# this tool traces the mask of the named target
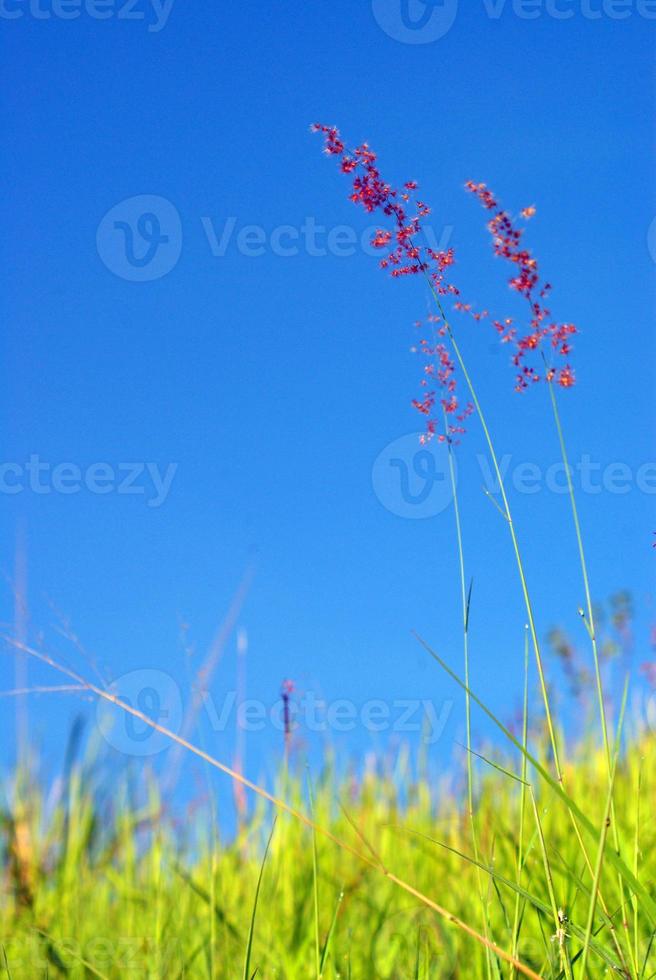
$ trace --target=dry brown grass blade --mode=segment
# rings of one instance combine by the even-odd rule
[[[544,978],[453,914],[405,881],[381,866],[368,855],[362,853],[288,804],[175,733],[155,722],[142,712],[122,701],[116,696],[88,682],[74,671],[60,664],[48,655],[33,649],[9,636],[4,636],[7,643],[73,680],[98,697],[131,715],[204,761],[209,765],[227,775],[272,804],[279,810],[288,814],[306,826],[330,840],[338,847],[358,860],[375,869],[383,876],[479,943],[486,947],[531,980],[544,980]]]

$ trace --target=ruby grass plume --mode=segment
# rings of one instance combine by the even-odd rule
[[[338,159],[341,172],[352,177],[350,200],[370,214],[380,213],[389,226],[376,229],[370,244],[383,253],[379,263],[394,279],[421,274],[427,279],[441,309],[442,300],[452,295],[455,310],[469,314],[477,321],[489,318],[489,311],[476,312],[460,299],[460,290],[450,279],[450,270],[455,262],[454,248],[438,251],[421,242],[422,222],[432,212],[429,206],[417,197],[418,183],[408,179],[399,190],[383,179],[374,153],[366,142],[349,151],[336,127],[315,122],[310,131],[323,134],[325,154]],[[512,263],[514,267],[509,286],[526,299],[530,307],[529,330],[522,333],[511,317],[492,321],[502,343],[509,345],[512,351],[512,364],[517,370],[515,390],[526,391],[531,384],[544,380],[569,388],[575,384],[575,373],[569,362],[548,367],[544,347],[551,348],[552,357],[567,359],[571,352],[571,337],[578,331],[572,323],[555,323],[546,304],[552,285],[541,280],[537,260],[522,243],[524,230],[499,204],[494,194],[485,184],[468,181],[465,188],[475,195],[487,211],[494,212],[488,223],[495,255]],[[449,329],[444,315],[428,317],[432,338],[423,337],[413,349],[427,359],[423,372],[421,396],[412,400],[413,407],[424,417],[425,429],[420,441],[427,442],[436,436],[442,441],[456,441],[465,430],[465,422],[475,409],[470,402],[463,404],[458,396],[456,367],[443,341]],[[535,206],[528,206],[519,213],[525,222],[536,214]],[[530,364],[531,355],[542,360]],[[440,415],[446,421],[440,431]]]
[[[517,391],[525,391],[531,384],[544,379],[557,382],[563,389],[575,385],[575,374],[570,364],[545,367],[545,374],[526,361],[530,353],[540,353],[546,343],[556,358],[568,358],[572,351],[571,338],[578,330],[572,323],[557,323],[552,318],[550,309],[545,305],[552,288],[551,283],[541,281],[537,259],[522,243],[525,228],[519,226],[506,210],[502,209],[492,191],[483,183],[476,183],[470,180],[466,182],[465,188],[476,196],[485,209],[494,213],[487,226],[491,236],[494,254],[514,265],[513,273],[509,280],[509,287],[527,300],[530,308],[530,330],[521,334],[510,318],[501,321],[495,320],[494,325],[503,343],[510,343],[514,348],[512,359],[514,366],[519,369],[516,384]],[[520,217],[526,221],[534,217],[537,208],[530,206],[521,210]],[[486,310],[481,317],[488,315]]]
[[[421,274],[428,277],[432,288],[438,296],[459,295],[459,290],[447,277],[447,272],[456,260],[453,248],[439,251],[418,242],[422,232],[422,222],[431,213],[428,205],[417,197],[418,183],[408,179],[399,190],[384,180],[377,165],[377,157],[366,142],[351,150],[347,149],[336,127],[315,123],[310,129],[324,136],[324,153],[338,158],[341,172],[352,176],[351,201],[360,206],[369,214],[380,213],[391,227],[376,229],[371,245],[382,252],[379,264],[395,279]],[[421,397],[413,400],[412,405],[425,418],[425,431],[421,440],[427,442],[436,435],[443,440],[450,439],[464,431],[463,423],[473,409],[470,405],[461,406],[456,390],[455,368],[441,342],[422,339],[417,349],[433,362],[425,366]],[[441,391],[439,403],[449,420],[446,431],[438,434],[438,387]],[[442,323],[436,332],[442,336],[446,327]]]

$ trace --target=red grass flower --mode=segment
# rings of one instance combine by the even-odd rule
[[[353,176],[350,200],[370,214],[379,213],[388,219],[391,227],[377,229],[371,242],[373,247],[386,251],[379,264],[395,278],[422,274],[427,278],[436,296],[460,296],[459,289],[448,280],[447,273],[456,260],[453,249],[437,251],[419,242],[423,219],[430,214],[430,208],[415,196],[419,186],[415,180],[407,181],[400,192],[384,180],[377,165],[377,156],[365,142],[351,151],[347,149],[336,127],[315,123],[310,129],[324,136],[324,153],[339,158],[341,172]],[[537,260],[522,244],[523,228],[518,228],[507,212],[501,209],[495,195],[485,184],[468,181],[465,188],[477,196],[486,211],[494,212],[488,223],[496,255],[512,263],[514,268],[508,285],[527,300],[531,311],[529,332],[522,335],[511,318],[492,321],[502,343],[511,345],[513,363],[517,370],[516,389],[522,391],[544,378],[568,389],[575,384],[574,370],[567,362],[561,367],[549,367],[542,375],[543,343],[549,343],[556,357],[567,358],[571,352],[571,338],[577,331],[575,325],[554,323],[545,302],[551,290],[549,283],[541,283]],[[422,340],[417,349],[431,360],[425,369],[422,387],[427,390],[411,403],[426,419],[426,431],[421,441],[428,441],[439,432],[434,408],[440,404],[449,421],[440,439],[451,441],[455,435],[464,431],[463,423],[473,410],[471,404],[461,409],[456,392],[455,368],[443,343]],[[488,311],[474,312],[470,305],[456,300],[455,309],[469,314],[477,321],[489,317]],[[429,319],[437,336],[445,336],[448,326],[435,316]],[[521,215],[526,221],[536,214],[535,206],[522,209]],[[527,361],[534,355],[539,355],[538,369]],[[436,385],[443,390],[438,404]]]
[[[416,350],[429,360],[424,369],[424,378],[421,383],[422,387],[428,389],[437,384],[441,390],[440,402],[446,422],[445,431],[437,436],[440,441],[457,442],[459,436],[465,432],[464,423],[474,410],[474,406],[470,403],[461,408],[456,392],[455,364],[441,338],[446,334],[446,327],[438,315],[430,315],[427,321],[433,332],[432,342],[422,337]],[[437,421],[433,416],[433,410],[437,401],[436,390],[427,390],[422,400],[415,400],[411,403],[418,411],[427,416],[427,431],[421,438],[421,443],[426,443],[437,434]],[[416,326],[420,328],[424,325],[419,321]]]
[[[458,295],[458,288],[446,282],[445,271],[454,261],[453,251],[438,252],[425,245],[416,244],[421,231],[421,220],[430,214],[430,208],[414,196],[419,186],[415,180],[406,181],[401,192],[394,188],[383,179],[377,165],[377,157],[366,142],[348,152],[336,127],[315,123],[311,128],[313,132],[324,134],[324,150],[328,155],[340,157],[340,169],[344,173],[353,175],[350,199],[370,214],[379,212],[391,222],[391,228],[377,230],[371,244],[377,248],[390,248],[380,262],[381,267],[389,270],[393,278],[424,273],[429,276],[435,289],[442,295],[451,294]]]
[[[371,243],[373,247],[387,250],[380,261],[381,268],[388,270],[393,278],[424,274],[429,280],[437,295],[459,295],[459,290],[447,280],[446,272],[455,262],[454,250],[438,251],[418,242],[422,227],[422,220],[430,214],[430,208],[415,196],[419,184],[413,180],[407,181],[400,192],[383,179],[377,165],[377,157],[366,142],[348,152],[336,127],[316,123],[311,128],[313,132],[323,134],[324,150],[328,155],[340,157],[340,171],[353,176],[350,199],[370,214],[379,212],[389,220],[391,228],[377,229]],[[437,403],[436,393],[430,387],[433,366],[437,383],[444,389],[441,404],[445,412],[454,419],[440,439],[451,439],[455,433],[464,431],[461,423],[471,412],[469,406],[462,412],[455,391],[454,364],[445,362],[446,348],[441,344],[431,344],[422,340],[421,352],[436,362],[426,368],[422,387],[429,389],[411,403],[425,417],[427,430],[421,440],[425,442],[437,435],[438,425],[433,413]]]
[[[494,194],[485,184],[468,181],[465,188],[475,195],[486,210],[495,212],[488,223],[495,255],[512,263],[515,267],[509,282],[510,288],[517,292],[527,300],[531,309],[530,332],[520,337],[515,328],[506,329],[513,321],[505,320],[505,326],[496,321],[494,325],[501,335],[502,341],[514,343],[513,364],[519,369],[516,386],[519,391],[527,390],[529,384],[542,380],[542,374],[532,366],[525,364],[527,356],[533,352],[542,352],[543,341],[549,343],[556,356],[567,358],[572,351],[570,339],[578,330],[572,323],[560,324],[552,320],[550,311],[544,304],[551,290],[551,284],[541,282],[537,261],[529,250],[522,246],[523,228],[518,228],[509,214],[501,208]],[[575,376],[570,364],[559,369],[552,367],[546,370],[546,381],[555,381],[564,388],[572,387],[575,383]],[[535,206],[523,208],[521,215],[524,219],[531,219],[536,212]]]

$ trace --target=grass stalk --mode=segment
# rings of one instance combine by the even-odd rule
[[[546,882],[554,920],[555,932],[552,938],[558,945],[561,968],[567,980],[573,980],[572,967],[567,943],[568,935],[565,927],[566,919],[564,911],[557,902],[555,892],[553,877],[547,851],[546,843],[535,796],[531,786],[529,789],[542,856]]]
[[[463,537],[453,442],[447,435],[447,441],[450,483],[453,501],[457,548],[462,618],[464,673],[467,689],[470,685],[469,626],[471,595],[471,587],[467,590]],[[467,805],[474,857],[479,862],[479,849],[474,806],[474,790],[471,721],[471,701],[468,690],[465,693],[467,766]],[[477,880],[483,918],[483,928],[485,935],[489,936],[489,919],[486,900],[483,895],[482,883],[480,871],[477,867]],[[486,957],[488,977],[493,973],[488,950]],[[445,432],[449,433],[446,413],[443,408]]]
[[[274,818],[273,824],[266,845],[258,876],[251,917],[249,929],[248,941],[245,956],[243,976],[243,980],[253,980],[258,970],[251,974],[250,968],[257,910],[263,875],[275,828],[277,818]]]
[[[547,380],[555,425],[564,468],[576,539],[585,597],[585,606],[584,617],[591,644],[598,706],[609,786],[613,785],[613,766],[606,713],[593,605],[585,550],[576,497],[558,402],[553,381]],[[634,948],[628,936],[628,924],[625,912],[626,906],[626,898],[622,876],[618,874],[618,889],[622,910],[622,919],[634,975],[638,976],[638,963]],[[611,791],[610,798],[611,811],[609,816],[611,821],[613,845],[617,853],[620,853],[619,831],[615,817],[613,798]]]
[[[537,666],[554,764],[558,780],[562,782],[562,772],[554,722],[552,715],[535,618],[521,552],[503,476],[488,423],[471,376],[452,328],[438,293],[426,270],[422,270],[435,302],[468,389],[483,431],[486,444],[489,452],[502,501],[502,513],[508,524],[514,554],[516,562]]]
[[[320,939],[319,906],[318,869],[318,862],[316,832],[314,828],[312,830],[312,859],[313,893],[314,927],[315,951],[315,968],[317,980],[321,980],[322,973]],[[310,812],[313,822],[315,821],[314,810],[314,802],[311,779],[308,771],[307,779],[309,800],[310,804]]]
[[[535,618],[521,551],[503,476],[490,430],[475,387],[456,338],[439,296],[428,274],[424,268],[424,274],[443,322],[481,424],[501,495],[503,510],[509,529],[527,615],[529,629],[537,667],[542,698],[556,776],[559,783],[563,784],[563,774],[545,674]],[[593,875],[593,867],[577,822],[570,808],[569,817],[590,874]],[[609,907],[600,893],[600,902],[606,912]],[[624,960],[617,936],[618,952]]]
[[[529,651],[528,632],[526,630],[524,648],[524,682],[522,728],[522,744],[525,750],[522,755],[521,770],[521,777],[522,781],[520,790],[519,821],[517,849],[517,885],[521,887],[524,858],[524,833],[528,763],[525,752],[528,744],[528,659]],[[520,895],[518,891],[515,898],[515,904],[512,937],[512,947],[513,955],[517,956],[520,931],[521,915],[522,908]],[[512,980],[517,976],[513,967]]]

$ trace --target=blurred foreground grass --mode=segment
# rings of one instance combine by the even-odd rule
[[[368,865],[284,812],[277,817],[265,863],[262,859],[274,819],[272,806],[259,800],[234,834],[221,840],[210,807],[200,806],[175,819],[162,807],[154,777],[137,805],[125,779],[102,798],[82,764],[47,792],[37,782],[21,776],[5,794],[2,809],[2,886],[0,971],[13,978],[57,977],[234,978],[244,977],[250,936],[247,976],[298,978],[476,978],[518,975],[513,967],[389,880],[390,871],[495,942],[542,977],[579,976],[598,852],[593,836],[585,837],[595,868],[589,873],[566,806],[551,786],[535,782],[536,808],[525,786],[521,824],[522,784],[499,769],[479,761],[475,814],[481,868],[472,863],[471,828],[465,794],[449,782],[416,775],[404,750],[394,762],[357,778],[339,780],[329,766],[310,790],[305,772],[281,775],[276,794],[372,860]],[[586,976],[656,976],[655,926],[645,905],[607,859],[597,874],[610,917],[595,906]],[[655,738],[645,731],[623,748],[614,781],[614,804],[622,857],[652,899],[656,896],[656,830],[654,822],[656,755]],[[583,742],[565,765],[565,784],[582,811],[603,835],[607,815],[608,775],[604,751]],[[495,758],[495,763],[521,774],[521,755]],[[553,925],[553,898],[557,904],[562,932]],[[256,909],[255,900],[260,871],[263,875]]]

